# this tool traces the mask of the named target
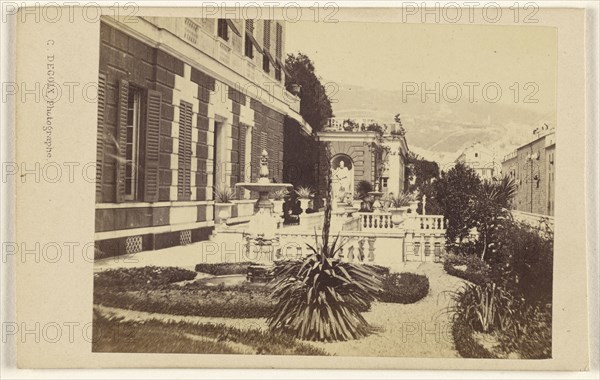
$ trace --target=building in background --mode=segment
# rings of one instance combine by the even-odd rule
[[[398,194],[404,191],[405,177],[405,168],[409,149],[401,125],[394,123],[382,123],[372,119],[348,119],[330,118],[326,127],[317,133],[319,141],[330,143],[332,157],[331,162],[333,176],[332,181],[334,196],[339,199],[343,198],[343,193],[349,193],[353,198],[356,186],[361,181],[367,181],[374,185],[379,182],[381,192]],[[380,158],[373,148],[373,144],[379,142],[389,148],[389,153]],[[320,168],[326,168],[327,164],[325,155],[322,150]],[[321,175],[320,189],[323,194],[326,186],[324,180],[325,176]]]
[[[133,20],[103,16],[100,25],[100,41],[96,208],[96,252],[99,257],[164,248],[207,239],[214,227],[214,187],[232,187],[239,182],[256,180],[258,176],[258,160],[263,149],[268,151],[270,175],[274,181],[282,182],[285,158],[284,138],[311,139],[312,130],[299,114],[299,99],[285,90],[284,47],[285,23],[273,20],[239,20],[200,18],[138,17]],[[233,209],[233,218],[251,214],[253,210],[252,194],[239,190]]]
[[[455,161],[455,163],[462,163],[470,167],[483,179],[491,180],[501,172],[501,165],[496,156],[496,153],[479,142],[476,142],[464,150]]]
[[[502,172],[515,180],[517,187],[517,191],[512,205],[515,210],[529,213],[553,216],[555,207],[555,129],[546,125],[533,131],[534,137],[532,141],[519,147],[504,157],[502,164]]]

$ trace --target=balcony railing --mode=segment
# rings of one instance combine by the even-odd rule
[[[434,232],[445,233],[446,229],[446,223],[443,215],[430,215],[408,214],[404,215],[400,220],[396,220],[389,211],[382,213],[354,213],[360,220],[359,224],[361,231],[381,231],[408,230],[425,230]]]
[[[395,131],[400,131],[402,127],[401,124],[397,123],[381,122],[375,119],[357,118],[346,119],[342,118],[329,118],[326,126],[325,127],[325,131],[352,132],[366,132],[370,130],[369,126],[378,125],[383,129],[384,133],[392,133]]]

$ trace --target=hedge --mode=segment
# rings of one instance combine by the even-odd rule
[[[491,272],[489,267],[485,262],[474,255],[450,255],[445,259],[444,266],[445,271],[449,274],[466,280],[478,285],[484,286],[491,281]],[[457,269],[458,266],[466,266],[466,270]]]
[[[407,304],[414,303],[425,297],[429,291],[429,279],[425,276],[412,273],[391,273],[391,274],[384,276],[382,280],[382,290],[378,298],[380,302]]]
[[[180,268],[172,267],[162,267],[148,266],[148,267],[112,269],[99,272],[94,274],[94,287],[129,288],[154,287],[189,280],[193,280],[197,274],[196,272]]]
[[[254,265],[257,263],[249,262],[241,262],[237,263],[211,263],[213,264],[203,263],[197,264],[195,267],[195,271],[209,274],[217,276],[225,275],[242,274],[246,274],[250,265]]]

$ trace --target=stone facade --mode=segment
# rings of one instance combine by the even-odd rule
[[[490,180],[498,176],[501,170],[501,164],[496,156],[495,152],[489,149],[479,142],[477,142],[466,148],[455,161],[455,163],[463,163],[472,168],[479,176],[482,179]]]
[[[227,23],[229,33],[226,40],[216,34],[216,20],[201,20],[161,18],[138,18],[138,23],[127,24],[112,18],[104,18],[100,25],[100,45],[96,207],[96,244],[98,257],[169,247],[207,239],[214,227],[214,208],[213,189],[218,186],[233,187],[236,183],[258,179],[258,161],[263,148],[269,153],[270,174],[274,181],[281,182],[283,178],[284,146],[284,126],[286,118],[296,121],[294,128],[310,129],[299,115],[292,95],[283,93],[284,74],[281,67],[283,23],[258,21],[252,31],[256,35],[253,58],[245,55],[244,44],[249,32],[241,21]],[[256,46],[260,42],[264,53],[272,49],[265,67]],[[251,194],[239,190],[239,198],[250,198]],[[265,27],[271,28],[273,33],[265,33]],[[266,49],[263,37],[269,39]],[[236,69],[235,75],[230,75],[231,69]]]
[[[517,191],[512,205],[515,210],[542,215],[554,215],[554,201],[555,145],[554,132],[537,137],[532,141],[518,148],[505,157],[502,163],[502,173],[515,179],[517,186]]]

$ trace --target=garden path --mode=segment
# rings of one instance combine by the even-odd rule
[[[339,356],[415,357],[427,358],[450,357],[460,357],[454,346],[452,335],[450,315],[443,310],[449,305],[450,296],[445,292],[458,290],[464,283],[462,279],[446,274],[441,264],[428,262],[426,263],[404,263],[391,269],[398,272],[409,272],[428,275],[430,285],[430,292],[425,298],[413,304],[373,303],[371,311],[363,314],[367,321],[379,330],[367,337],[353,341],[330,343],[317,342],[311,344]],[[180,316],[144,312],[95,306],[102,314],[125,318],[127,320],[142,320],[151,319],[221,324],[240,328],[267,328],[264,319],[244,319]]]
[[[425,298],[413,304],[376,303],[372,305],[372,310],[363,314],[366,320],[372,325],[382,330],[359,340],[331,343],[314,343],[314,345],[338,356],[414,357],[427,358],[460,357],[453,344],[451,316],[443,310],[449,305],[450,297],[445,292],[458,290],[465,281],[447,274],[440,263],[425,262],[427,263],[405,263],[400,267],[391,269],[392,271],[417,273],[427,275],[430,283],[430,292]]]

